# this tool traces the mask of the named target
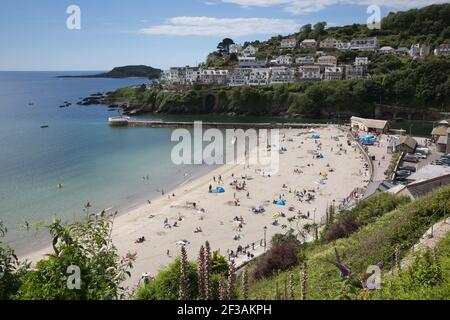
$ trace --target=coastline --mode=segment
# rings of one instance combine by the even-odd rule
[[[190,259],[195,259],[198,250],[205,241],[209,241],[213,249],[226,256],[228,250],[235,250],[238,245],[246,246],[255,243],[258,248],[264,237],[264,227],[267,226],[267,242],[274,234],[286,232],[282,225],[288,225],[287,216],[293,214],[287,209],[292,206],[304,213],[309,212],[311,217],[303,224],[323,221],[326,209],[334,201],[338,202],[347,197],[357,189],[367,187],[370,178],[361,172],[367,160],[359,148],[353,146],[345,152],[336,152],[336,145],[346,145],[347,136],[334,125],[323,129],[317,129],[322,134],[323,152],[326,158],[321,160],[314,160],[310,151],[317,148],[317,144],[305,133],[309,131],[296,129],[281,131],[293,142],[282,141],[290,151],[280,157],[280,172],[275,176],[269,178],[256,175],[254,166],[246,167],[239,164],[226,164],[186,183],[178,186],[163,197],[159,196],[150,204],[144,203],[116,217],[112,234],[114,242],[120,254],[137,253],[131,278],[126,281],[125,285],[132,288],[138,284],[141,274],[148,273],[155,275],[157,271],[171,262],[180,253],[176,241],[187,239],[191,243],[187,248]],[[235,177],[252,176],[254,179],[248,181],[249,199],[243,192],[232,190],[230,186],[233,173]],[[297,203],[292,192],[293,190],[314,189],[317,198],[310,203],[303,202]],[[214,176],[223,176],[226,194],[211,194],[207,192]],[[40,260],[49,252],[49,246],[23,257],[33,262]],[[318,184],[320,173],[327,169],[329,164],[334,170],[322,187]],[[282,194],[288,200],[286,207],[275,206],[270,202]],[[252,214],[251,208],[262,204],[267,211],[260,215]],[[239,229],[233,219],[236,215],[244,217],[245,223],[243,229]],[[165,229],[163,221],[167,219],[171,224],[181,218],[177,227]],[[186,204],[191,201],[197,202],[197,208],[205,208],[204,214]],[[286,214],[286,220],[280,216],[280,224],[273,225],[275,214]],[[240,207],[232,206],[233,194],[240,200]],[[144,235],[147,242],[135,245],[135,240]],[[300,175],[291,174],[294,168],[305,171]],[[193,233],[196,227],[202,227],[203,233]],[[167,195],[173,193],[176,196],[168,200]],[[338,143],[330,138],[340,136]],[[239,240],[232,239],[237,235],[241,236]],[[339,161],[340,157],[348,161]],[[290,188],[282,188],[284,184]]]

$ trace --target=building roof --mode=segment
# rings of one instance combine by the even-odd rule
[[[416,198],[427,194],[438,188],[440,188],[450,184],[450,172],[430,179],[424,179],[416,181],[407,185],[406,187],[408,191],[412,198]]]
[[[381,129],[385,129],[389,121],[383,120],[368,119],[356,117],[352,117],[350,121],[354,121],[359,122],[363,124],[367,127],[370,128]]]
[[[397,194],[405,189],[407,187],[404,185],[401,184],[397,185],[393,187],[386,191],[386,192],[394,194]]]
[[[434,128],[431,134],[434,136],[447,136],[448,132],[447,134],[448,129],[447,128],[443,126],[439,126],[439,127]]]
[[[413,180],[423,180],[432,179],[440,176],[445,175],[450,173],[450,167],[446,166],[427,165],[417,171],[417,172],[412,174],[408,179]]]
[[[409,136],[402,136],[400,139],[400,145],[405,145],[411,148],[411,149],[415,149],[416,148],[418,143],[417,142],[416,140]]]

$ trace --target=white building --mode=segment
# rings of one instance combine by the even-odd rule
[[[343,67],[331,66],[329,67],[325,67],[324,80],[327,81],[333,81],[342,80],[343,76]]]
[[[279,84],[290,83],[295,82],[295,71],[293,68],[283,67],[273,67],[275,68],[271,68],[271,71],[270,84]]]
[[[365,78],[365,73],[364,66],[360,65],[349,65],[345,67],[345,79],[348,80],[361,80]]]
[[[232,54],[239,54],[241,53],[243,49],[241,45],[237,44],[234,44],[230,45],[229,49],[229,53]]]
[[[447,57],[450,56],[450,44],[441,44],[439,47],[434,50],[434,55],[439,56],[443,56]]]
[[[267,61],[263,60],[257,60],[256,57],[252,57],[242,56],[243,57],[238,57],[238,63],[240,68],[258,68],[263,67],[267,65]]]
[[[242,55],[248,57],[250,57],[255,56],[259,49],[251,45],[249,45],[242,51]]]
[[[390,46],[384,46],[382,47],[378,50],[378,53],[381,55],[391,55],[395,54],[395,49]]]
[[[377,37],[368,37],[366,38],[356,38],[351,41],[351,45],[350,49],[352,50],[367,51],[376,51],[379,47],[378,41]]]
[[[430,53],[430,49],[431,50],[429,46],[425,44],[415,44],[411,46],[410,53],[410,57],[414,59],[418,59],[427,57]]]
[[[200,82],[201,80],[201,69],[199,68],[188,68],[190,67],[186,68],[186,83],[190,84],[194,84]]]
[[[311,56],[305,56],[303,57],[298,57],[296,60],[296,64],[303,65],[311,65],[315,63],[315,58]]]
[[[185,68],[173,67],[170,68],[170,69],[163,72],[163,76],[162,78],[163,82],[168,83],[184,83],[186,78],[185,75],[186,75]]]
[[[335,39],[336,38],[329,37],[320,42],[320,43],[319,47],[323,49],[329,49],[329,50],[338,48],[340,41]]]
[[[240,86],[247,85],[249,76],[252,70],[253,69],[247,68],[235,68],[229,75],[229,86]]]
[[[297,40],[294,38],[289,38],[287,39],[283,39],[281,42],[280,47],[283,49],[294,49],[297,45]]]
[[[320,66],[316,65],[307,65],[303,66],[300,66],[298,70],[299,70],[299,78],[302,80],[320,80],[321,78]]]
[[[260,86],[267,85],[269,84],[270,76],[270,69],[268,68],[254,68],[253,70],[252,68],[248,78],[248,84],[254,86]]]
[[[327,56],[322,56],[318,58],[317,63],[318,64],[324,66],[333,66],[337,65],[337,59],[335,56],[331,56],[329,55]]]
[[[313,39],[306,39],[301,42],[301,47],[305,49],[311,50],[315,50],[317,47],[317,41]]]
[[[357,57],[356,56],[354,65],[357,66],[364,66],[369,64],[369,58],[367,57]]]
[[[351,49],[351,42],[339,42],[337,45],[337,49],[341,51],[347,51]]]
[[[224,85],[228,83],[228,70],[220,69],[201,69],[200,76],[200,82],[204,84],[208,84],[211,85],[213,84]]]
[[[279,65],[291,65],[293,62],[293,60],[291,56],[289,55],[283,55],[278,57],[277,56],[276,63]]]

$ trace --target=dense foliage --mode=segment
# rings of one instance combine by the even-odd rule
[[[11,249],[5,249],[0,242],[0,267],[3,275],[0,279],[0,299],[45,300],[108,300],[125,298],[126,289],[121,287],[121,283],[130,275],[129,271],[132,267],[132,261],[127,258],[121,258],[118,254],[111,237],[112,218],[101,219],[93,218],[86,221],[75,223],[65,226],[57,219],[48,227],[53,240],[52,244],[54,252],[45,259],[40,261],[31,269],[29,264],[21,264]]]
[[[23,276],[26,272],[28,265],[19,261],[14,251],[1,241],[3,237],[6,237],[7,229],[0,220],[0,300],[5,300],[14,299],[15,296],[21,285]]]

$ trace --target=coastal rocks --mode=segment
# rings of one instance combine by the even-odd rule
[[[92,105],[104,104],[104,100],[106,96],[102,93],[98,92],[93,94],[92,94],[88,97],[82,99],[76,104],[85,106]]]

